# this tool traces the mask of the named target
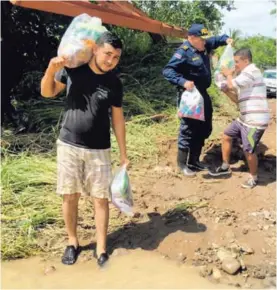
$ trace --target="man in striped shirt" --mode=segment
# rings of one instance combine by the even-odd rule
[[[250,176],[248,180],[242,184],[242,188],[252,188],[256,186],[258,181],[257,173],[258,165],[258,159],[255,150],[264,132],[268,125],[270,118],[266,94],[266,87],[263,81],[263,77],[261,71],[252,62],[252,55],[250,49],[244,48],[239,50],[234,54],[235,64],[235,71],[239,75],[233,78],[233,70],[225,68],[221,71],[227,79],[225,87],[223,90],[237,90],[238,94],[237,97],[233,95],[228,95],[232,100],[239,105],[240,115],[238,119],[232,122],[228,128],[224,132],[222,147],[222,158],[224,163],[214,171],[208,171],[211,176],[231,175],[231,171],[229,163],[232,145],[232,139],[237,138],[241,139],[243,147],[250,171]]]

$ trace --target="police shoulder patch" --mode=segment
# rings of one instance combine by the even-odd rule
[[[178,59],[182,59],[182,55],[180,53],[176,53],[175,52],[174,57]]]
[[[182,48],[185,50],[187,50],[189,47],[186,45],[185,44]]]

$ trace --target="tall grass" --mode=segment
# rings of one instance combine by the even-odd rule
[[[2,213],[1,217],[2,225],[1,229],[2,233],[2,238],[1,251],[3,259],[15,258],[19,258],[27,256],[38,249],[36,238],[39,232],[46,224],[53,223],[60,219],[58,218],[59,206],[59,198],[55,195],[56,165],[54,156],[41,154],[29,156],[22,152],[21,154],[13,156],[9,155],[5,155],[2,159],[1,182],[2,180]]]

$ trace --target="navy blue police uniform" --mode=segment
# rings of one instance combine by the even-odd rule
[[[205,121],[196,120],[188,118],[182,118],[180,122],[180,128],[178,140],[178,149],[183,150],[188,149],[189,155],[188,163],[192,164],[196,161],[199,161],[199,158],[205,139],[209,137],[212,131],[212,115],[213,111],[211,99],[207,91],[211,84],[211,78],[210,55],[211,51],[221,46],[226,45],[226,40],[230,37],[226,35],[214,36],[206,38],[205,51],[199,51],[192,46],[189,41],[186,41],[179,47],[163,70],[163,74],[166,80],[167,80],[178,88],[178,105],[184,89],[184,85],[186,81],[193,81],[196,87],[204,98],[204,105]],[[200,24],[196,24],[191,26],[188,34],[199,36],[205,35],[207,30]]]

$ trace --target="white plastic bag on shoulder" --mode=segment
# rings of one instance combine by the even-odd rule
[[[67,29],[61,40],[60,44],[58,48],[58,56],[66,57],[66,67],[73,68],[77,67],[81,65],[89,62],[93,54],[93,49],[97,40],[103,32],[108,31],[102,24],[101,19],[96,17],[92,17],[86,14],[82,14],[75,17]]]

